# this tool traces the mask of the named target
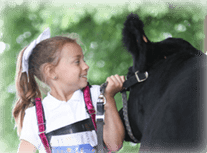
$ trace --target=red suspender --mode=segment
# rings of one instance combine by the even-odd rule
[[[86,86],[83,91],[84,96],[84,100],[89,113],[91,116],[92,120],[95,130],[97,130],[95,119],[95,114],[96,116],[95,112],[96,113],[91,100],[90,94],[90,90],[89,86]]]
[[[51,152],[47,138],[45,134],[46,130],[44,120],[44,116],[43,109],[41,101],[41,98],[35,98],[35,103],[37,119],[39,131],[39,136],[45,148],[47,153],[51,153]],[[95,110],[92,103],[90,95],[90,90],[89,86],[86,86],[83,91],[85,104],[86,104],[88,111],[91,116],[95,130],[96,130],[95,114]]]
[[[38,124],[39,132],[39,136],[45,148],[47,153],[51,153],[51,152],[47,138],[45,134],[45,125],[43,115],[43,110],[41,100],[41,98],[36,98],[35,101],[36,111]]]

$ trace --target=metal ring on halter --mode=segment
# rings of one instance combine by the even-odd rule
[[[104,103],[103,104],[104,106],[106,103],[106,99],[104,95],[102,94],[97,98],[103,101],[99,101]]]

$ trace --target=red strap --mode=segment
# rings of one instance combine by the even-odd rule
[[[41,98],[35,98],[35,102],[36,110],[38,125],[39,131],[39,135],[42,142],[45,148],[47,153],[51,153],[51,152],[47,138],[45,134],[45,128],[44,123],[45,125],[43,117],[43,110],[41,100]]]
[[[95,128],[96,131],[97,129],[95,119],[95,114],[96,116],[95,111],[95,110],[92,103],[90,95],[90,90],[89,86],[86,86],[83,91],[85,104],[86,104],[88,111],[91,116],[93,124]]]

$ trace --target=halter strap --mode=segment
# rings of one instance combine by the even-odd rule
[[[127,89],[136,84],[137,83],[139,83],[145,81],[148,77],[148,72],[140,73],[142,72],[136,71],[134,75],[128,79],[123,83],[123,88],[124,86],[126,90]]]

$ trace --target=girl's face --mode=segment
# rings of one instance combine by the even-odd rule
[[[58,64],[55,69],[55,73],[56,73],[58,79],[57,79],[59,86],[63,89],[65,89],[69,88],[75,91],[76,90],[83,88],[86,86],[87,86],[87,74],[89,67],[85,62],[84,60],[84,56],[82,52],[82,49],[78,44],[74,43],[68,43],[64,45],[61,52],[61,58]]]

